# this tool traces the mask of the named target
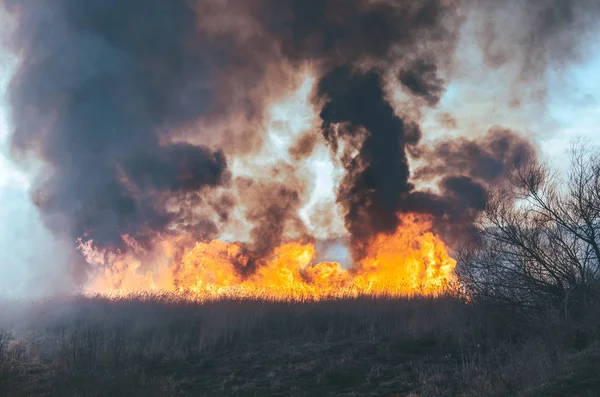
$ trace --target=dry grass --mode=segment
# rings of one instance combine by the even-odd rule
[[[535,318],[525,318],[507,309],[468,304],[453,298],[377,299],[368,297],[307,303],[294,303],[236,300],[197,303],[172,300],[167,297],[136,296],[112,301],[98,297],[48,301],[14,311],[14,318],[4,318],[6,331],[0,335],[0,396],[276,396],[498,396],[535,395],[578,396],[599,395],[600,388],[595,369],[600,364],[599,319],[593,313],[576,323],[545,314]]]

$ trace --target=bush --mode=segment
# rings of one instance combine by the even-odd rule
[[[580,316],[597,296],[600,273],[600,156],[580,145],[573,147],[571,154],[571,165],[565,178],[552,172],[549,166],[531,158],[525,158],[516,163],[506,186],[499,186],[489,194],[486,208],[482,213],[477,226],[477,240],[462,249],[459,255],[459,275],[470,295],[477,298],[498,301],[523,308],[539,310],[551,308],[560,310],[564,316]]]

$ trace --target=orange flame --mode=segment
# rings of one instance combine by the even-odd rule
[[[435,296],[445,292],[457,282],[454,273],[456,261],[449,256],[445,244],[431,232],[431,224],[425,216],[410,214],[401,216],[401,226],[392,234],[381,234],[368,243],[365,258],[347,270],[335,262],[315,262],[316,251],[314,245],[295,242],[285,244],[275,249],[268,258],[254,260],[243,244],[218,241],[200,242],[180,256],[174,254],[176,241],[163,241],[159,250],[148,258],[127,254],[104,252],[94,248],[93,242],[80,242],[80,248],[90,264],[101,270],[94,274],[86,290],[91,293],[120,294],[151,292],[168,292],[199,300],[205,300],[229,297],[277,300],[304,300],[356,296],[365,294],[380,296],[409,296],[420,295]]]

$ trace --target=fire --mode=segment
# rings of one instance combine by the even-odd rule
[[[121,294],[155,292],[168,292],[199,300],[217,299],[228,297],[276,300],[314,300],[362,295],[389,296],[440,295],[457,282],[454,273],[456,261],[450,257],[444,243],[432,233],[430,221],[424,216],[408,214],[402,216],[399,228],[392,234],[379,235],[367,244],[365,257],[347,270],[336,262],[315,262],[316,248],[311,243],[292,242],[281,245],[265,258],[256,258],[242,243],[231,243],[215,240],[208,242],[198,242],[180,255],[175,254],[177,242],[169,241],[162,242],[156,252],[149,255],[139,255],[134,252],[125,254],[97,250],[91,241],[80,242],[80,248],[90,264],[98,270],[93,276],[87,288],[89,293],[112,294]]]
[[[99,249],[91,240],[80,239],[79,247],[93,271],[85,291],[109,295],[164,292],[198,300],[217,299],[227,297],[279,300],[314,300],[362,295],[410,296],[415,295],[439,295],[458,282],[454,274],[456,262],[450,256],[444,243],[433,234],[430,219],[423,215],[405,214],[400,217],[400,225],[394,233],[378,235],[370,241],[364,242],[364,255],[358,262],[347,268],[336,262],[318,262],[315,244],[298,241],[288,241],[294,237],[284,236],[288,242],[273,249],[266,255],[259,257],[243,243],[214,240],[194,242],[193,236],[181,234],[158,238],[151,253],[135,244],[135,240],[124,237],[129,249],[125,253]],[[310,235],[316,238],[327,238],[345,231],[341,214],[336,212],[335,191],[344,170],[324,141],[315,141],[312,151],[306,158],[298,160],[289,157],[289,150],[305,133],[318,125],[318,115],[311,98],[317,78],[309,67],[297,73],[297,86],[281,97],[273,97],[266,113],[266,139],[261,150],[252,156],[232,159],[231,169],[234,176],[260,180],[262,174],[272,176],[268,171],[294,161],[311,171],[314,184],[313,194],[298,212]],[[244,239],[250,222],[239,214],[230,214],[230,218],[237,218],[220,231],[223,237],[232,240]],[[316,215],[322,210],[335,212],[334,216],[327,216],[327,222],[320,223]],[[253,199],[245,196],[245,202]]]

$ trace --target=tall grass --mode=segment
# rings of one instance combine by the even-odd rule
[[[527,395],[555,384],[561,375],[572,373],[576,382],[580,363],[593,361],[598,340],[599,316],[590,313],[586,320],[575,324],[549,312],[534,319],[523,316],[509,308],[479,305],[451,297],[402,299],[363,297],[315,302],[278,302],[255,300],[224,300],[200,303],[164,296],[132,296],[115,299],[88,297],[51,301],[30,306],[24,316],[0,340],[2,362],[12,361],[12,365],[0,384],[0,395],[89,396],[319,396],[334,395],[347,396],[378,395],[449,396]]]

